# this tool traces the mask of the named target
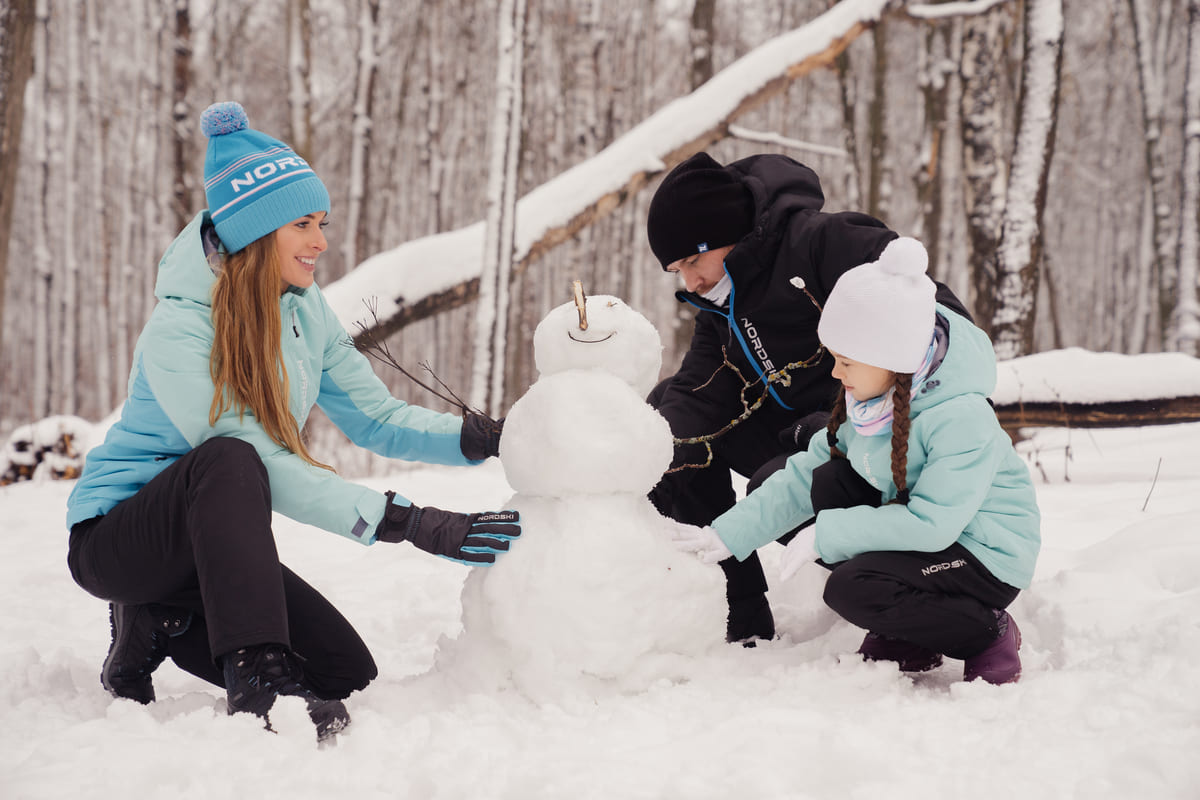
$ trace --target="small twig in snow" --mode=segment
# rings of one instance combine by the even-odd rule
[[[1148,505],[1149,500],[1157,481],[1158,476],[1161,468],[1162,459],[1160,456],[1152,483],[1146,499],[1141,510],[1145,511]]]

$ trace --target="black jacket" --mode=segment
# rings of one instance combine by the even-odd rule
[[[821,213],[824,199],[816,173],[785,155],[756,155],[726,166],[749,190],[755,206],[754,228],[726,257],[725,265],[733,285],[727,306],[721,308],[691,292],[677,291],[678,300],[697,306],[695,333],[678,372],[669,380],[658,409],[668,421],[674,435],[681,438],[715,433],[743,413],[743,395],[749,403],[762,396],[764,375],[787,368],[792,362],[812,362],[820,349],[817,328],[819,310],[795,279],[822,305],[843,272],[876,259],[887,243],[898,236],[879,220],[859,212]],[[773,381],[769,397],[753,415],[756,422],[781,429],[796,418],[831,405],[837,383],[831,376],[832,359],[825,355],[808,366],[788,368],[789,385]],[[741,374],[722,366],[726,357]]]

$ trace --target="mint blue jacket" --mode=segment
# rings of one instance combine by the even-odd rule
[[[200,231],[209,221],[207,211],[199,213],[167,249],[160,263],[155,292],[158,301],[137,342],[121,417],[109,430],[103,443],[88,451],[85,467],[68,500],[67,526],[108,512],[188,451],[213,437],[233,437],[252,443],[267,468],[273,510],[288,517],[371,545],[387,501],[382,493],[344,480],[331,471],[313,466],[272,440],[249,411],[242,417],[230,408],[211,426],[208,415],[215,390],[208,363],[214,335],[211,313],[211,291],[216,280],[205,255]],[[392,397],[363,354],[359,353],[316,285],[307,290],[288,290],[280,298],[282,355],[289,376],[289,408],[301,428],[315,403],[355,443],[387,457],[450,465],[474,464],[460,450],[461,418],[404,403]]]
[[[940,551],[958,541],[998,579],[1020,590],[1030,585],[1040,545],[1040,516],[1030,474],[986,399],[996,386],[996,363],[991,343],[985,333],[961,316],[938,305],[939,324],[948,329],[948,348],[941,362],[918,387],[912,402],[906,479],[910,490],[910,503],[823,510],[816,516],[816,547],[823,561],[832,564],[872,551]],[[810,494],[812,471],[831,458],[825,435],[817,434],[807,450],[790,457],[785,467],[712,523],[722,541],[739,560],[813,516]],[[861,436],[848,421],[837,429],[838,445],[858,473],[881,491],[884,503],[898,494],[891,475],[891,435]]]

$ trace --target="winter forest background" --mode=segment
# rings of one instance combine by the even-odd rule
[[[122,402],[134,340],[152,307],[156,263],[166,244],[203,204],[200,112],[213,101],[238,100],[255,127],[284,139],[312,162],[333,196],[329,251],[321,259],[317,281],[327,288],[369,257],[414,240],[488,220],[490,250],[512,260],[508,291],[489,294],[485,278],[435,298],[414,298],[388,328],[390,351],[409,369],[426,362],[459,394],[482,397],[476,329],[499,330],[502,395],[487,402],[502,412],[536,379],[530,337],[547,310],[568,300],[570,281],[581,279],[588,294],[615,294],[649,317],[664,335],[664,370],[676,365],[691,329],[645,242],[645,208],[662,172],[700,148],[725,161],[762,151],[784,152],[812,166],[822,178],[829,210],[862,209],[928,244],[934,274],[951,285],[992,332],[1002,358],[1073,346],[1125,354],[1178,350],[1197,355],[1197,238],[1200,174],[1200,0],[981,0],[921,4],[879,0],[469,0],[431,3],[414,0],[0,0],[0,277],[3,281],[0,434],[55,413],[102,419]],[[781,34],[807,25],[838,4],[863,18],[823,57],[776,77],[753,108],[669,152],[646,154],[656,167],[599,202],[569,230],[521,253],[503,246],[513,201],[594,156],[650,116]],[[444,407],[385,367],[381,373],[402,397],[435,408]],[[336,437],[315,419],[308,434]]]

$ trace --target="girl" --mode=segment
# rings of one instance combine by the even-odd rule
[[[307,163],[283,143],[250,128],[241,105],[221,102],[204,111],[200,125],[209,139],[205,164],[206,210],[198,214],[168,248],[160,263],[155,292],[158,302],[138,341],[121,418],[89,456],[68,502],[69,567],[77,584],[109,603],[113,638],[100,678],[109,693],[147,703],[155,699],[150,673],[169,655],[181,668],[226,689],[229,712],[248,711],[265,719],[278,693],[304,698],[320,739],[334,734],[350,722],[342,700],[377,676],[376,666],[360,636],[327,600],[279,561],[271,528],[272,510],[365,544],[407,540],[428,552],[472,564],[490,564],[521,531],[515,511],[467,515],[414,506],[403,497],[348,483],[311,455],[299,433],[315,402],[356,443],[390,457],[467,466],[498,453],[500,425],[478,414],[461,419],[394,400],[346,334],[313,281],[330,205],[326,188]]]
[[[759,547],[808,520],[784,551],[781,570],[787,578],[805,562],[819,558],[831,571],[824,592],[825,602],[846,620],[868,631],[859,652],[865,659],[895,661],[903,671],[923,671],[941,666],[943,654],[964,661],[964,678],[999,684],[1018,680],[1020,631],[1005,609],[1030,582],[1040,545],[1039,514],[1031,478],[986,399],[995,387],[995,357],[988,337],[963,317],[934,302],[935,284],[926,276],[927,254],[919,241],[903,237],[888,244],[877,261],[854,268],[840,277],[824,306],[817,332],[835,362],[832,375],[844,384],[823,439],[819,438],[707,528],[680,531],[677,544],[711,562],[733,555],[742,560]]]

